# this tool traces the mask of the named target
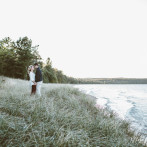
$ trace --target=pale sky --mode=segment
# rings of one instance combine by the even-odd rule
[[[20,37],[28,36],[32,40],[34,45],[39,45],[39,52],[44,60],[49,56],[53,62],[53,66],[63,71],[66,75],[76,77],[90,77],[94,78],[107,77],[126,77],[147,78],[147,0],[71,0],[5,0],[0,0],[0,39],[7,37],[11,37],[12,40],[16,40]]]

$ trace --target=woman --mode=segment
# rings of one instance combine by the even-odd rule
[[[32,65],[30,65],[28,69],[28,72],[30,79],[31,93],[31,95],[36,93],[36,88],[35,75],[33,71],[34,71],[34,66]]]

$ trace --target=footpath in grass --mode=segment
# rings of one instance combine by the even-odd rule
[[[140,135],[134,135],[134,132],[130,131],[130,127],[128,123],[119,119],[115,114],[106,110],[99,109],[95,107],[95,101],[88,96],[82,93],[76,89],[72,87],[67,85],[49,84],[43,84],[42,89],[42,97],[30,96],[29,85],[28,81],[12,79],[4,77],[0,77],[0,146],[16,146],[20,147],[23,146],[27,147],[31,146],[46,147],[79,147],[83,146],[88,147],[128,147],[146,147],[140,140]]]

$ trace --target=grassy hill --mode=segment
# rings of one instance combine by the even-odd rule
[[[141,143],[139,135],[135,135],[134,132],[130,131],[128,123],[119,119],[114,113],[95,107],[95,101],[88,96],[80,92],[76,89],[68,85],[47,84],[43,84],[42,89],[42,97],[30,96],[29,83],[27,81],[12,79],[4,77],[0,77],[0,146],[16,146],[20,147],[23,146],[27,147],[31,146],[46,147],[69,147],[67,146],[76,147],[80,146],[99,147],[146,147]]]

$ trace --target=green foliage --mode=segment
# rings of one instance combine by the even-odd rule
[[[78,83],[83,84],[147,84],[147,78],[141,78],[143,79],[139,78],[141,79],[137,78],[82,78],[77,80],[80,82]]]
[[[44,68],[43,69],[43,81],[46,83],[50,83],[48,82],[53,83],[57,83],[58,81],[56,75],[56,73],[53,67],[52,68],[52,63],[49,57],[46,62],[46,64]]]
[[[2,75],[6,75],[6,76],[18,78],[25,79],[27,74],[27,67],[31,64],[32,64],[36,57],[34,54],[35,51],[37,54],[37,49],[32,47],[32,41],[26,37],[20,38],[15,42],[13,41],[8,37],[0,41],[0,62],[2,66],[0,68],[0,74]]]
[[[78,80],[74,79],[76,78],[69,77],[65,75],[64,75],[62,71],[54,68],[52,67],[52,63],[50,59],[51,58],[48,58],[45,65],[43,69],[43,81],[46,83],[73,83],[71,84],[76,83],[78,83]]]
[[[16,76],[19,78],[25,79],[26,71],[27,67],[32,63],[33,57],[32,51],[31,49],[32,45],[32,41],[30,40],[26,37],[22,38],[18,38],[20,39],[15,42],[17,43],[14,43],[14,48],[16,49],[17,59],[17,63]]]
[[[69,77],[68,77],[62,73],[63,72],[52,67],[52,63],[50,59],[49,57],[44,65],[43,61],[42,63],[42,59],[37,49],[38,49],[38,45],[34,46],[32,46],[32,40],[27,37],[20,38],[16,41],[13,41],[8,37],[1,40],[0,41],[0,75],[4,75],[10,77],[24,79],[28,79],[27,74],[27,70],[28,66],[35,63],[36,62],[38,62],[43,73],[43,81],[46,83],[77,83],[77,80],[73,78]]]
[[[10,65],[12,62],[12,65],[15,61],[14,56],[15,58],[15,53],[13,48],[12,47],[13,44],[10,38],[8,37],[0,41],[0,66],[1,64],[0,69],[0,74],[7,75],[8,73],[7,74],[7,69],[10,67],[11,69]]]

